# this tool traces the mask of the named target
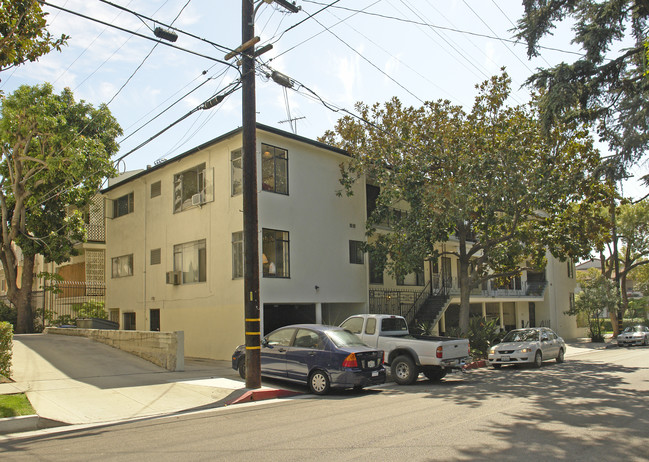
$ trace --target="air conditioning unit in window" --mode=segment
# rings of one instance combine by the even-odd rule
[[[181,283],[181,272],[179,271],[168,271],[166,274],[166,282],[167,284],[180,285]]]
[[[201,205],[204,202],[202,193],[199,193],[192,195],[191,202],[193,206],[197,205]]]

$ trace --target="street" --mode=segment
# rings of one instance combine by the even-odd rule
[[[453,373],[440,383],[431,383],[422,379],[414,386],[402,386],[390,383],[376,389],[359,392],[339,391],[323,398],[306,395],[299,398],[249,405],[240,405],[199,413],[87,428],[38,433],[0,442],[2,460],[197,460],[280,460],[284,461],[323,460],[529,460],[649,460],[649,346],[601,350],[587,350],[570,358],[563,364],[548,362],[540,369],[529,368],[477,369],[461,375]]]

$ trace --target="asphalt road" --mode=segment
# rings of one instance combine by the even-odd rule
[[[402,387],[392,383],[377,389],[359,392],[343,391],[321,398],[306,395],[302,398],[248,405],[239,405],[207,412],[82,429],[76,428],[51,434],[41,433],[0,443],[0,459],[57,461],[116,460],[160,461],[171,460],[254,460],[277,461],[332,460],[376,460],[417,461],[421,460],[578,461],[649,461],[649,346],[591,351],[572,357],[563,364],[547,363],[539,370],[528,368],[479,369],[463,375],[451,375],[439,384],[422,380],[413,386]]]

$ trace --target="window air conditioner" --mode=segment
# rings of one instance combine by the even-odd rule
[[[181,283],[181,272],[179,271],[168,271],[166,274],[166,282],[167,284],[180,285]]]
[[[204,202],[203,200],[202,193],[199,193],[192,195],[191,202],[193,206],[202,204]]]

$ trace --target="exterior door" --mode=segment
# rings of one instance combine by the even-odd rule
[[[160,309],[151,309],[150,312],[150,330],[153,331],[160,331]]]
[[[452,288],[452,276],[451,263],[451,259],[447,257],[442,257],[441,260],[442,266],[441,271],[442,269],[442,283],[444,287],[448,288]]]
[[[536,327],[535,322],[535,303],[533,302],[529,302],[529,327]]]

